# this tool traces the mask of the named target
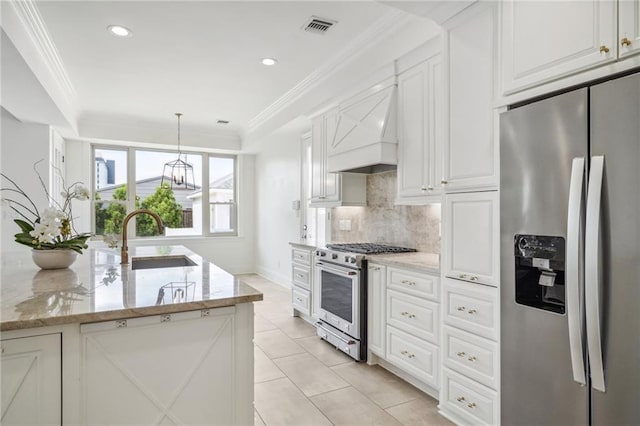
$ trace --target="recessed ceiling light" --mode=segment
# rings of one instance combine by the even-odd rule
[[[262,64],[266,66],[272,66],[276,64],[277,62],[277,60],[273,58],[263,58],[262,60]]]
[[[107,27],[110,33],[111,33],[116,36],[123,37],[130,37],[132,34],[131,30],[125,27],[117,25],[112,25]]]

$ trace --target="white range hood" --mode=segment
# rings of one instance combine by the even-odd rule
[[[396,169],[398,157],[397,151],[396,114],[396,85],[394,80],[390,79],[384,84],[379,84],[344,103],[328,118],[327,127],[327,172],[374,173],[389,170]]]

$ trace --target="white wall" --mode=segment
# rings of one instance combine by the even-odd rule
[[[43,188],[33,170],[33,166],[36,161],[44,160],[39,166],[40,173],[48,190],[49,180],[50,128],[46,125],[21,122],[3,108],[1,108],[1,149],[0,153],[1,171],[19,185],[26,192],[37,207],[41,211],[48,206],[48,201]],[[29,248],[15,243],[13,236],[19,229],[12,219],[20,217],[3,203],[2,208],[1,247],[1,253],[11,250],[29,250]],[[2,196],[16,199],[16,201],[24,202],[17,194],[10,194],[3,191]],[[3,179],[2,188],[11,187],[9,183]]]
[[[291,262],[291,249],[288,242],[299,241],[299,212],[292,209],[292,201],[300,199],[300,131],[294,129],[277,132],[260,142],[260,151],[256,158],[256,221],[256,272],[263,276],[284,286],[290,286]]]

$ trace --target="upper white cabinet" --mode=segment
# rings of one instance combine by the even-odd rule
[[[366,204],[366,176],[362,175],[329,173],[327,169],[327,141],[333,138],[336,132],[339,114],[338,110],[334,109],[323,115],[319,116],[312,120],[311,168],[311,197],[310,204],[315,207],[334,207],[342,205],[362,206]]]
[[[640,0],[621,0],[618,6],[619,20],[618,18],[619,52],[619,57],[624,58],[640,52]]]
[[[398,186],[398,195],[397,204],[417,204],[435,200],[429,197],[442,194],[442,166],[443,122],[443,84],[441,46],[439,38],[430,43],[425,52],[426,60],[399,74],[398,79],[398,137],[399,141]]]
[[[640,2],[635,0],[547,1],[543,2],[535,1],[506,0],[501,2],[502,12],[502,95],[507,95],[602,65],[607,64],[640,51]]]
[[[498,155],[497,116],[494,112],[493,105],[495,89],[496,35],[497,19],[495,2],[475,4],[444,24],[445,30],[447,59],[448,91],[446,98],[448,102],[448,112],[444,151],[444,176],[443,183],[445,191],[450,192],[463,190],[498,189]]]
[[[445,247],[444,264],[444,273],[446,277],[494,286],[498,286],[499,265],[499,195],[497,191],[451,194],[446,196],[443,243]]]
[[[2,350],[1,401],[1,423],[8,425],[60,425],[62,418],[62,401],[61,394],[62,382],[61,359],[61,334],[54,334],[3,340],[0,343]]]

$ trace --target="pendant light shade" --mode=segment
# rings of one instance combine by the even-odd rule
[[[196,190],[193,167],[187,160],[187,155],[181,153],[180,136],[180,120],[183,113],[176,113],[178,124],[178,139],[178,157],[176,160],[170,161],[164,164],[161,185],[168,184],[172,190],[182,189],[185,190]]]

